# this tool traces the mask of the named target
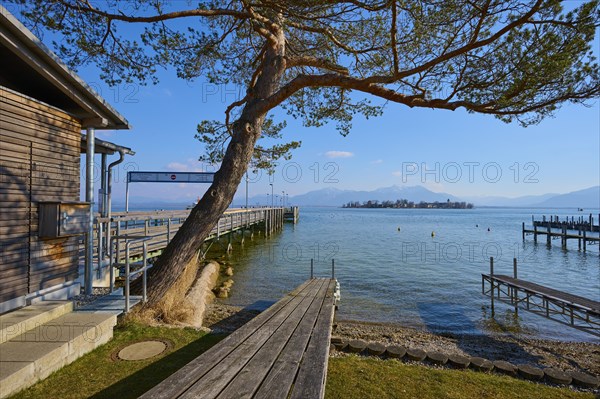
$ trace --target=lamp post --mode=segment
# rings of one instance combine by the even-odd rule
[[[275,207],[274,206],[274,197],[273,192],[274,188],[273,187],[273,183],[269,183],[271,187],[271,208]]]

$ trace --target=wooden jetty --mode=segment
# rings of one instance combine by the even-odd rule
[[[114,238],[120,236],[143,236],[147,238],[148,257],[158,256],[170,241],[184,222],[191,210],[175,210],[171,211],[123,212],[114,213],[109,217],[104,218],[97,215],[95,221],[94,251],[96,263],[100,252],[100,260],[108,256],[108,248],[112,245],[116,252],[121,252],[125,241]],[[252,235],[264,233],[267,237],[283,227],[283,208],[253,208],[251,209],[237,209],[226,211],[212,230],[206,241],[220,240],[224,236],[227,240],[227,250],[232,250],[233,234],[237,232],[241,234],[243,239],[246,233]],[[134,259],[138,259],[142,252],[142,244],[138,243],[131,246],[129,255]]]
[[[145,268],[149,259],[160,255],[189,215],[190,210],[176,210],[172,211],[122,212],[114,213],[107,217],[96,216],[94,220],[94,242],[93,261],[94,287],[113,287],[115,269],[120,269],[128,276],[127,269],[135,270],[134,274]],[[269,236],[282,228],[284,221],[284,208],[252,208],[248,209],[232,209],[225,212],[213,228],[199,252],[199,256],[203,257],[213,244],[218,243],[228,252],[232,251],[234,242],[244,243],[245,237],[253,238],[255,234]],[[85,241],[80,243],[80,270],[83,266]]]
[[[319,399],[324,397],[331,334],[335,305],[336,280],[332,278],[315,278],[307,281],[276,303],[207,351],[167,378],[141,397],[146,399],[187,398],[263,398]]]
[[[495,275],[493,258],[490,258],[490,274],[482,274],[482,294],[490,297],[492,306],[492,318],[494,314],[494,300],[513,306],[518,314],[520,308],[574,328],[584,331],[593,335],[600,336],[600,302],[554,289],[531,282],[519,279],[517,275],[517,263],[515,258],[513,262],[513,277],[505,275]]]
[[[533,235],[534,242],[537,243],[538,239],[538,235],[545,236],[547,245],[551,247],[553,239],[561,239],[561,248],[566,249],[568,240],[572,239],[578,241],[578,249],[586,252],[589,244],[596,245],[600,244],[600,226],[594,224],[594,218],[591,213],[587,219],[581,216],[577,218],[573,217],[567,217],[562,220],[557,216],[542,217],[542,220],[536,220],[532,215],[532,229],[526,227],[524,221],[522,224],[522,239],[525,240],[526,235]],[[600,220],[600,214],[597,219]]]
[[[285,208],[284,215],[284,220],[287,221],[292,221],[295,225],[298,221],[299,217],[299,207],[295,206],[293,207]]]

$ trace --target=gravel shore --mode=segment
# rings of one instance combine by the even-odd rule
[[[528,364],[542,368],[553,367],[568,371],[580,371],[600,377],[600,343],[570,342],[525,338],[517,335],[506,334],[476,335],[436,334],[390,323],[375,323],[346,320],[335,320],[333,335],[348,340],[355,339],[401,345],[406,347],[466,356],[477,356],[493,360],[504,360],[516,364]],[[238,328],[260,312],[248,311],[238,307],[214,303],[209,308],[203,324],[215,332],[229,333]]]

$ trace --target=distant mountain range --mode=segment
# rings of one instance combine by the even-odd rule
[[[476,206],[560,208],[573,208],[596,209],[600,208],[600,185],[564,194],[552,193],[541,195],[512,198],[496,196],[459,197],[446,193],[436,193],[422,186],[391,186],[370,191],[358,190],[343,190],[335,188],[326,188],[308,192],[304,194],[289,197],[289,202],[295,205],[304,206],[330,206],[339,207],[351,201],[380,201],[404,199],[415,202],[444,202],[448,200],[452,202],[463,201],[472,203]],[[181,209],[189,205],[194,201],[184,202],[179,199],[173,202],[143,197],[132,197],[131,203],[136,205],[136,209],[146,207],[150,208]],[[265,195],[249,197],[249,205],[270,204],[272,199]],[[243,206],[245,202],[244,196],[237,196],[233,202],[233,206]],[[120,209],[124,205],[117,200],[115,206]]]
[[[376,189],[372,191],[344,190],[333,188],[325,188],[288,198],[291,204],[302,206],[341,206],[351,201],[380,201],[404,199],[415,202],[423,201],[428,202],[463,201],[472,203],[476,206],[522,207],[558,208],[562,207],[585,208],[600,208],[600,185],[586,189],[564,194],[550,193],[542,195],[517,197],[513,198],[494,196],[467,197],[461,198],[448,193],[436,193],[422,186],[393,186]],[[270,200],[266,195],[252,197],[248,200],[250,204],[267,204]],[[244,199],[238,197],[234,200],[234,204],[242,204]]]

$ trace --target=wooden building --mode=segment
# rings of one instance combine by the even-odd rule
[[[128,122],[70,70],[7,10],[0,5],[0,261],[0,314],[42,298],[63,299],[79,293],[80,286],[77,282],[79,243],[83,234],[89,231],[91,216],[90,205],[93,201],[93,174],[87,176],[92,194],[87,203],[80,202],[80,187],[82,130],[86,130],[89,137],[94,137],[95,129],[129,129]],[[88,166],[93,164],[94,146],[87,145]]]

